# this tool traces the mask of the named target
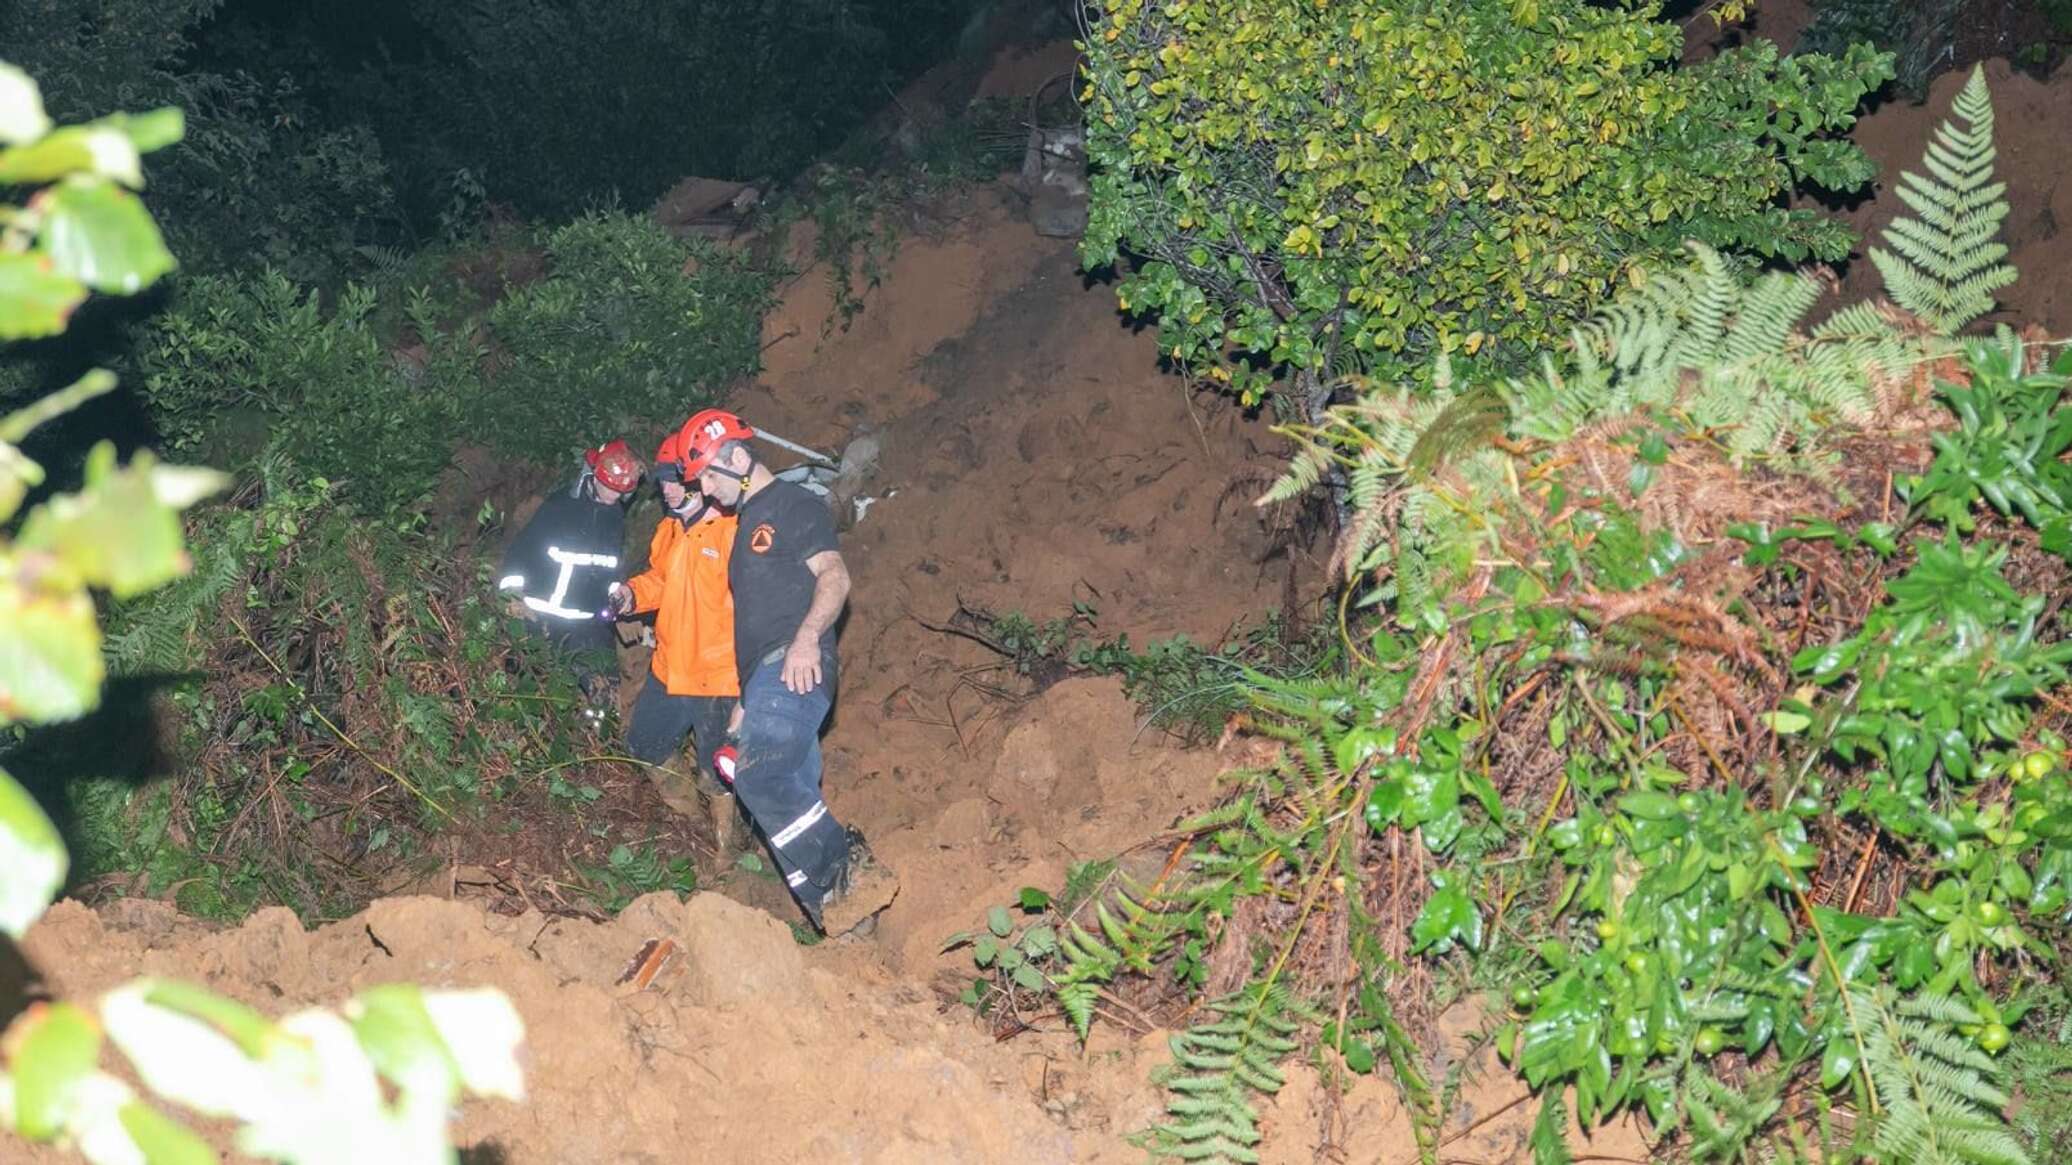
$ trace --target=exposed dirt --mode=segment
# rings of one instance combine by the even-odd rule
[[[1102,856],[1163,829],[1183,807],[1211,795],[1217,757],[1178,750],[1137,724],[1115,681],[1069,680],[1022,707],[1023,685],[983,646],[924,627],[947,623],[963,604],[1045,620],[1091,603],[1103,635],[1127,632],[1135,643],[1180,632],[1211,642],[1279,596],[1284,565],[1262,565],[1268,543],[1240,488],[1219,511],[1217,500],[1235,478],[1273,473],[1272,436],[1225,406],[1193,398],[1159,367],[1153,336],[1123,327],[1110,289],[1080,276],[1071,244],[1039,238],[997,191],[985,189],[940,210],[953,224],[942,238],[906,239],[851,329],[814,345],[829,308],[824,278],[809,273],[766,323],[767,372],[732,402],[753,422],[818,448],[838,449],[859,426],[870,425],[885,446],[866,514],[843,538],[855,585],[842,638],[841,702],[827,741],[829,802],[902,874],[902,899],[882,920],[879,945],[895,969],[925,974],[939,941],[1024,885],[1059,881],[1066,862]]]

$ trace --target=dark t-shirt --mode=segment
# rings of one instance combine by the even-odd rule
[[[739,525],[729,567],[729,579],[735,602],[735,641],[737,665],[744,683],[765,656],[788,647],[810,607],[816,579],[805,563],[812,555],[839,549],[826,499],[792,482],[775,481],[749,496],[738,512]],[[832,655],[832,627],[822,637],[823,651]]]

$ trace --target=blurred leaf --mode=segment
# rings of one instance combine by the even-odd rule
[[[0,151],[0,183],[15,185],[42,184],[76,172],[87,172],[113,179],[133,188],[143,184],[138,150],[130,137],[119,129],[105,126],[72,126],[56,131],[36,143]]]
[[[1012,931],[1012,920],[1005,907],[995,906],[989,910],[987,921],[988,929],[995,935],[1004,938]]]
[[[518,1101],[524,1098],[523,1075],[516,1056],[524,1035],[524,1024],[510,1000],[501,991],[486,989],[434,991],[423,994],[423,1005],[453,1061],[458,1065],[462,1087],[473,1095]]]
[[[0,339],[9,340],[37,338],[53,335],[63,331],[71,315],[86,295],[86,289],[78,281],[58,272],[50,258],[41,255],[0,254]]]
[[[460,1072],[433,1023],[422,989],[410,984],[388,984],[363,991],[344,1009],[354,1034],[376,1071],[405,1093],[427,1097],[442,1105],[451,1103],[460,1091]]]
[[[90,1015],[69,1003],[54,1003],[31,1011],[10,1031],[8,1061],[14,1076],[14,1121],[22,1134],[36,1141],[55,1137],[66,1123],[75,1090],[95,1071],[100,1049],[100,1034]]]
[[[188,494],[227,483],[228,478],[202,470],[182,470],[179,477],[161,480],[154,456],[140,451],[128,467],[115,469],[113,444],[103,440],[90,452],[86,467],[86,488],[80,493],[57,496],[31,513],[23,525],[18,548],[47,551],[81,583],[105,588],[120,599],[148,591],[184,573],[189,565],[177,510],[160,500],[161,482],[172,492]]]
[[[175,989],[175,997],[192,1004],[205,993],[183,985],[159,982],[148,978],[129,983],[105,996],[99,1010],[109,1037],[130,1061],[143,1085],[158,1096],[211,1116],[234,1116],[247,1121],[263,1116],[271,1091],[258,1067],[239,1044],[209,1022],[152,1001],[152,994],[162,988]],[[243,1009],[221,1000],[229,1008]],[[231,1014],[220,1007],[217,1014]]]
[[[37,919],[61,887],[69,862],[61,837],[39,805],[4,769],[0,769],[0,872],[0,931],[18,939]]]
[[[104,673],[100,632],[92,599],[82,590],[55,592],[25,587],[20,577],[0,577],[0,664],[0,724],[71,720],[97,707]],[[21,556],[17,556],[12,575],[21,569]]]
[[[163,107],[149,112],[135,114],[117,113],[103,118],[93,124],[111,127],[125,134],[138,153],[149,153],[179,142],[185,135],[184,111],[176,107]]]
[[[52,124],[45,111],[37,84],[29,75],[17,66],[0,62],[0,142],[15,144],[32,142],[49,132]]]
[[[142,1102],[136,1101],[125,1105],[117,1112],[121,1127],[144,1156],[146,1165],[219,1165],[220,1156],[193,1132]]]
[[[105,179],[74,176],[38,195],[31,203],[44,217],[36,247],[56,264],[56,269],[93,289],[131,295],[149,286],[176,265],[155,223],[139,198]]]

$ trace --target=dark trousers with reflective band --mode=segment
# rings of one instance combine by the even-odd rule
[[[818,733],[832,706],[836,662],[831,653],[822,653],[823,682],[802,695],[789,690],[782,681],[783,653],[779,652],[760,661],[743,685],[744,718],[740,735],[740,758],[734,786],[737,797],[769,844],[774,860],[795,895],[811,911],[817,911],[847,856],[847,833],[827,809],[821,795],[822,760]]]
[[[662,681],[650,674],[634,705],[627,737],[627,748],[633,757],[649,765],[664,766],[675,756],[687,733],[692,734],[700,773],[714,775],[713,755],[723,743],[735,701],[732,697],[671,695]]]

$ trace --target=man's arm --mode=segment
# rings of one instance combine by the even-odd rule
[[[822,680],[820,640],[840,615],[850,589],[850,579],[839,551],[829,550],[808,557],[804,563],[816,578],[812,601],[786,653],[782,669],[782,679],[790,690],[801,694],[813,690]]]

